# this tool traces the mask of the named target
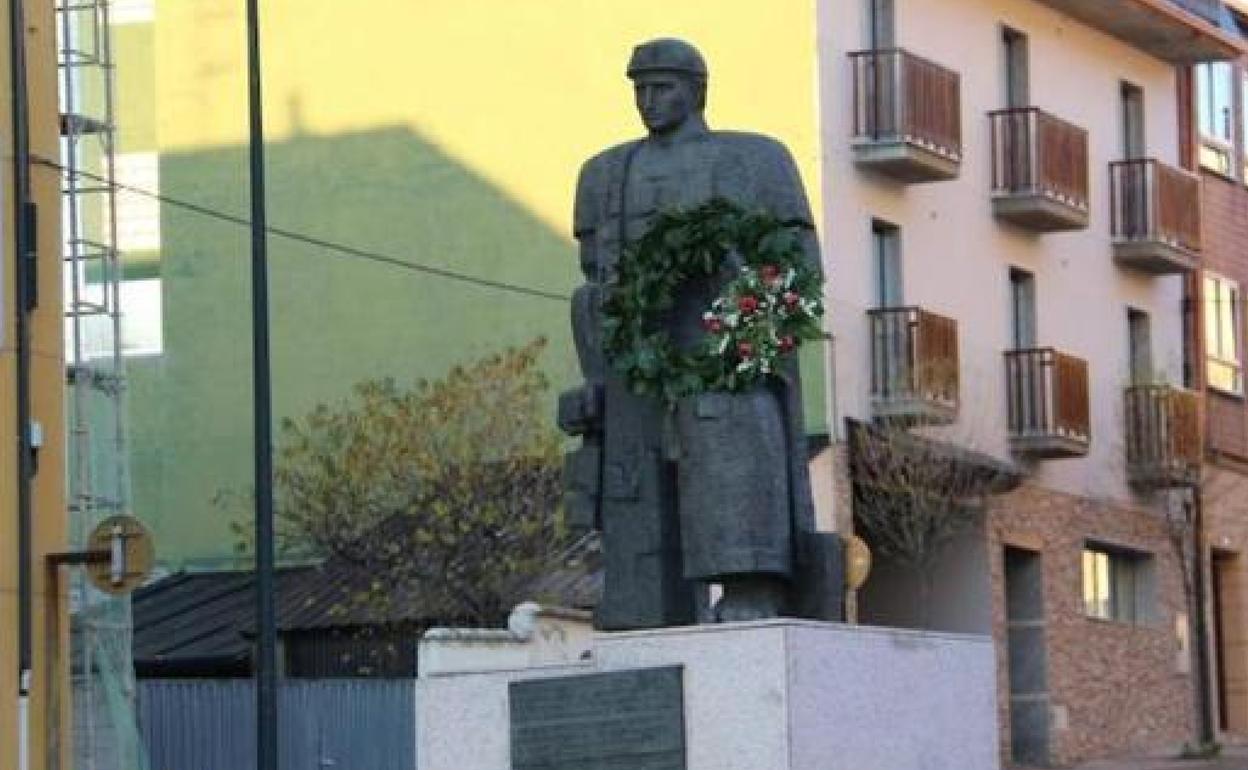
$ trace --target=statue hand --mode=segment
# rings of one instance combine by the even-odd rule
[[[560,394],[558,405],[558,426],[566,433],[574,436],[597,432],[601,429],[602,417],[603,387],[601,382],[591,381],[578,388],[567,390]]]

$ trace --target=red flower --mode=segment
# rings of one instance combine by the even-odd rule
[[[760,269],[760,275],[765,284],[774,284],[779,278],[779,269],[776,265],[770,264],[765,264]]]
[[[738,301],[738,309],[744,314],[749,315],[753,313],[758,309],[759,305],[758,299],[750,295],[742,296]]]
[[[790,290],[785,292],[782,296],[782,300],[786,306],[791,308],[797,305],[800,300],[800,296],[795,292]]]
[[[796,345],[795,339],[790,335],[785,335],[779,339],[779,348],[782,353],[787,353],[793,350]]]
[[[719,317],[705,317],[702,322],[705,330],[712,333],[718,333],[722,331],[723,327],[723,322]]]
[[[749,359],[753,353],[753,347],[751,343],[747,341],[742,341],[737,343],[737,352],[740,358],[745,359]]]

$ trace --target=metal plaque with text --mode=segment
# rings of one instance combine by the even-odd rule
[[[683,705],[682,666],[665,667],[511,682],[509,688],[512,770],[686,770]]]

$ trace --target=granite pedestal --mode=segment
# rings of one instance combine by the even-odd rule
[[[509,685],[513,682],[678,666],[684,727],[683,766],[688,770],[995,770],[999,769],[994,650],[989,637],[930,633],[783,619],[737,624],[712,625],[596,635],[591,658],[579,664],[432,676],[417,682],[417,770],[512,770],[511,736],[515,715],[510,713]],[[586,714],[587,729],[594,729],[594,715]],[[608,767],[588,761],[581,766]]]

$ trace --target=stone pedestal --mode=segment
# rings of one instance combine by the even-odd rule
[[[596,635],[591,659],[583,664],[433,676],[417,683],[417,770],[508,770],[513,767],[508,687],[512,681],[680,666],[683,691],[684,767],[688,770],[996,770],[999,766],[994,651],[989,637],[927,633],[807,621],[775,620],[750,623],[702,626]]]

